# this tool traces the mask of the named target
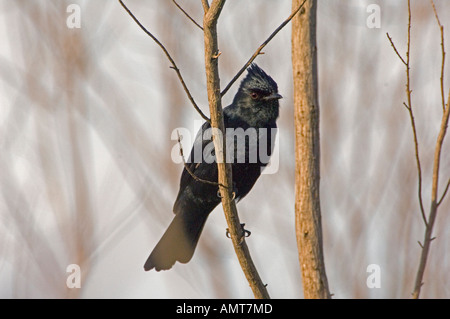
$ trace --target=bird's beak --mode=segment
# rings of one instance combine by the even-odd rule
[[[273,94],[266,96],[262,99],[267,100],[271,100],[284,98],[279,94],[277,93],[273,93]]]

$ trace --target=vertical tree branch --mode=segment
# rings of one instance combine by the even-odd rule
[[[292,55],[294,86],[295,131],[296,139],[296,173],[295,202],[296,234],[301,268],[304,293],[305,298],[331,298],[325,268],[323,250],[319,191],[320,175],[320,153],[317,63],[316,30],[316,20],[317,0],[309,0],[300,13],[293,19],[292,32]],[[293,9],[298,7],[300,0],[293,0],[292,5]]]
[[[411,32],[411,13],[410,0],[408,0],[408,28],[407,35],[406,68],[406,81],[407,109],[409,113],[413,133],[415,150],[417,170],[418,174],[418,196],[421,214],[425,224],[426,226],[428,222],[425,215],[425,211],[423,203],[422,194],[422,173],[417,133],[414,116],[412,102],[412,91],[410,85],[410,54]]]
[[[407,40],[406,63],[406,85],[407,105],[407,109],[409,113],[411,124],[413,132],[414,143],[415,149],[416,163],[418,175],[418,196],[421,214],[425,224],[426,226],[428,222],[425,215],[425,211],[423,203],[422,190],[422,171],[420,158],[419,147],[418,139],[413,110],[412,99],[412,94],[410,76],[410,52],[411,36],[411,11],[410,0],[408,0],[408,23]]]
[[[407,41],[406,62],[402,57],[398,51],[392,39],[389,35],[389,33],[386,33],[391,45],[395,52],[406,68],[406,89],[407,103],[403,103],[408,112],[410,119],[413,135],[415,155],[416,164],[417,168],[418,180],[418,196],[419,206],[422,218],[426,226],[428,224],[423,203],[422,190],[422,167],[420,157],[418,138],[414,115],[413,107],[412,102],[412,92],[410,84],[410,51],[411,29],[411,14],[410,1],[408,0],[408,24]]]
[[[411,28],[411,11],[410,0],[408,0],[408,24],[407,41],[406,62],[401,56],[397,50],[389,34],[387,34],[389,40],[396,53],[406,67],[406,87],[407,103],[404,104],[409,113],[413,132],[416,162],[418,174],[418,192],[420,208],[425,227],[425,233],[423,243],[419,243],[422,249],[414,286],[412,297],[415,299],[419,298],[420,293],[423,282],[423,278],[431,243],[434,238],[432,235],[434,223],[436,219],[439,204],[440,204],[447,192],[450,181],[450,179],[440,199],[438,199],[439,172],[442,147],[447,130],[450,112],[450,90],[446,105],[443,91],[444,93],[444,71],[445,59],[444,36],[444,30],[439,20],[436,9],[432,0],[431,3],[441,35],[441,41],[442,59],[441,66],[440,89],[443,112],[440,128],[435,146],[431,193],[431,203],[428,218],[425,214],[422,197],[422,172],[419,154],[417,133],[412,104],[412,91],[410,85],[410,60]]]
[[[444,74],[445,62],[445,58],[446,52],[445,54],[444,33],[444,28],[440,21],[435,5],[433,1],[434,0],[430,0],[435,16],[438,25],[440,30],[441,40],[441,51],[442,57],[441,70],[440,83],[441,93],[441,97],[443,112],[445,112],[445,105],[444,86]]]
[[[412,296],[414,299],[418,299],[420,294],[421,288],[423,284],[423,278],[427,261],[430,245],[433,239],[432,234],[434,224],[438,210],[438,193],[439,171],[442,148],[443,143],[447,130],[450,112],[450,90],[442,119],[440,129],[435,148],[435,152],[433,166],[432,186],[431,197],[431,203],[430,212],[428,218],[428,223],[426,227],[420,260],[415,282],[414,289]],[[442,200],[443,196],[439,202]]]
[[[211,125],[213,133],[213,138],[218,169],[218,180],[222,203],[234,248],[244,273],[256,298],[269,298],[269,295],[260,277],[252,260],[247,246],[245,240],[245,236],[239,220],[232,190],[233,190],[231,164],[225,162],[226,155],[225,142],[225,133],[220,91],[220,82],[218,68],[218,58],[219,54],[217,36],[217,22],[221,11],[225,3],[225,0],[214,0],[209,7],[207,0],[202,1],[205,13],[203,22],[205,50],[205,65],[208,96],[211,118]]]

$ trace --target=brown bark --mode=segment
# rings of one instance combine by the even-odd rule
[[[316,34],[316,18],[317,0],[306,1],[302,11],[292,20],[292,55],[294,86],[295,131],[296,143],[295,216],[296,233],[302,276],[304,294],[305,298],[331,298],[328,285],[325,269],[322,240],[321,217],[319,189],[320,183],[320,149],[317,59]],[[293,0],[292,6],[293,10],[300,4],[300,0]]]

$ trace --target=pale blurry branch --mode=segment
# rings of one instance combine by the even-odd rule
[[[410,0],[408,0],[408,27],[407,40],[406,63],[401,57],[388,34],[388,38],[397,54],[406,66],[406,75],[407,79],[406,90],[408,102],[404,104],[409,113],[413,131],[417,166],[419,177],[419,196],[420,206],[425,225],[425,233],[423,242],[419,244],[422,250],[421,253],[419,265],[416,276],[412,297],[415,299],[419,298],[420,292],[423,285],[423,278],[431,243],[436,237],[432,237],[433,227],[438,211],[438,207],[446,195],[450,185],[450,179],[448,182],[442,195],[438,201],[439,170],[443,143],[446,135],[450,113],[450,89],[447,102],[445,102],[444,91],[444,71],[445,59],[444,36],[444,29],[440,22],[436,9],[432,0],[430,0],[440,31],[441,39],[442,56],[440,85],[443,113],[440,127],[435,147],[433,166],[431,193],[431,200],[428,218],[426,218],[422,202],[421,187],[422,179],[416,128],[413,113],[413,109],[411,99],[410,78],[410,61],[411,19],[411,13]]]
[[[174,3],[186,16],[188,18],[199,28],[202,30],[203,30],[203,27],[194,20],[175,0],[173,0]]]
[[[272,33],[258,48],[255,52],[245,64],[238,72],[222,91],[221,94],[222,98],[224,96],[234,83],[256,58],[258,55],[263,54],[261,51],[275,36],[278,32],[286,26],[293,18],[303,7],[303,6],[307,0],[304,0],[298,7],[298,8],[294,10],[286,20],[276,29]]]
[[[157,43],[160,48],[161,48],[172,65],[171,68],[174,69],[190,101],[196,110],[201,116],[204,119],[208,122],[210,122],[210,120],[200,109],[196,103],[185,83],[180,71],[175,62],[163,44],[150,32],[146,29],[128,8],[123,2],[122,0],[118,0],[122,6],[140,28]]]

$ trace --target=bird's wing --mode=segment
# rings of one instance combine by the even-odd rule
[[[202,162],[207,162],[207,163],[215,161],[212,154],[211,150],[208,151],[209,148],[213,147],[212,139],[204,138],[204,132],[211,128],[210,123],[205,122],[199,130],[194,141],[190,154],[186,161],[186,166],[183,170],[180,181],[180,192],[188,183],[192,182],[193,178],[190,173],[195,174],[196,171]],[[187,169],[191,172],[189,173]]]

